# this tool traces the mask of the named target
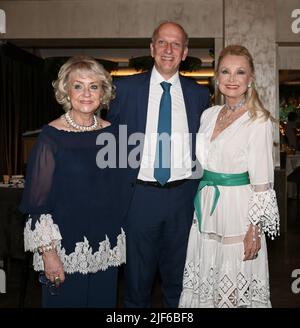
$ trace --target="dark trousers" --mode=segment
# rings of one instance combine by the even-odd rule
[[[125,269],[125,307],[151,307],[151,292],[156,274],[158,269],[160,275],[164,306],[174,308],[178,306],[179,299],[182,288],[183,271],[185,262],[187,245],[189,233],[192,222],[194,208],[193,203],[194,190],[193,185],[194,181],[188,181],[181,185],[170,189],[163,189],[151,186],[137,185],[128,215],[126,227],[127,249],[127,257]]]
[[[46,308],[107,308],[116,307],[117,299],[117,276],[118,268],[114,267],[110,267],[105,271],[101,271],[94,273],[82,274],[78,273],[70,274],[66,274],[65,282],[59,287],[59,295],[51,295],[47,287],[43,284],[42,291],[42,305]]]

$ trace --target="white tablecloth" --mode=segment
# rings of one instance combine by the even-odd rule
[[[24,184],[22,183],[14,185],[10,184],[8,184],[0,183],[0,188],[20,188],[20,189],[24,188]]]
[[[5,273],[3,269],[0,269],[0,293],[6,293],[6,277]]]
[[[295,168],[299,166],[300,166],[300,154],[296,153],[298,154],[292,155],[287,155],[286,166],[286,173],[287,177],[290,173],[292,173]],[[297,194],[296,188],[296,184],[291,182],[288,182],[287,185],[287,192],[288,198],[296,198]]]

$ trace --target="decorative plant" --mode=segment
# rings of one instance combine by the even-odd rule
[[[44,69],[48,74],[54,78],[56,78],[58,72],[60,68],[70,57],[50,57],[45,59]],[[102,64],[105,69],[109,72],[110,72],[117,69],[118,67],[118,63],[116,62],[111,61],[102,59],[95,59],[101,64]]]
[[[193,57],[187,56],[185,60],[186,61],[182,61],[179,68],[180,71],[189,72],[195,71],[200,69],[202,65],[202,63],[201,59],[197,58],[198,57]]]
[[[95,59],[101,64],[102,64],[105,69],[109,72],[114,71],[112,70],[117,70],[118,68],[118,62],[111,61],[102,59]]]
[[[300,112],[300,110],[293,104],[287,104],[285,105],[281,105],[279,111],[280,121],[286,122],[288,119],[288,115],[289,113],[294,111],[296,112]]]
[[[138,71],[146,71],[152,68],[154,64],[154,59],[150,56],[141,56],[143,57],[130,58],[128,66],[137,70]],[[201,68],[202,63],[201,59],[194,57],[187,56],[186,60],[181,62],[179,69],[180,71],[189,72],[197,70]]]
[[[209,52],[210,57],[214,59],[212,63],[212,67],[215,67],[215,55],[214,50],[215,49],[211,48],[210,47]]]
[[[128,66],[137,70],[138,71],[146,71],[150,69],[151,69],[154,64],[154,61],[152,57],[150,56],[142,56],[140,57],[130,58],[129,61]]]

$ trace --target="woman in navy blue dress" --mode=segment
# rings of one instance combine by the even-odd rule
[[[59,118],[44,126],[30,157],[23,198],[20,208],[23,213],[29,214],[24,231],[25,250],[34,252],[33,260],[34,270],[41,271],[40,280],[43,284],[43,307],[115,307],[117,291],[117,267],[125,262],[125,234],[122,228],[122,219],[120,201],[118,194],[118,171],[112,167],[100,168],[98,155],[101,147],[96,140],[104,134],[115,135],[114,126],[94,115],[100,105],[109,103],[113,95],[112,78],[97,61],[88,56],[78,56],[70,59],[61,67],[57,79],[53,84],[57,101],[62,105],[66,113]]]

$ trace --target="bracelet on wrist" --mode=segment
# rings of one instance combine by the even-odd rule
[[[56,249],[56,246],[54,242],[52,242],[49,244],[38,247],[38,251],[39,255],[43,255],[44,253],[49,252]]]

